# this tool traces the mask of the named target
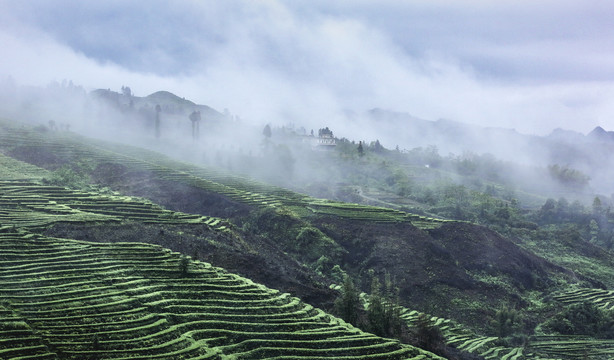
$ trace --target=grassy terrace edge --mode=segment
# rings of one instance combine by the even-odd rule
[[[0,357],[9,358],[81,359],[95,357],[101,359],[140,359],[153,358],[176,359],[219,359],[286,358],[405,359],[410,358],[441,359],[422,350],[368,334],[295,298],[199,261],[194,261],[156,245],[137,243],[106,244],[47,237],[22,230],[14,232],[5,229],[0,235],[0,330]],[[79,261],[66,264],[70,256]],[[68,249],[74,251],[73,255],[66,254]]]

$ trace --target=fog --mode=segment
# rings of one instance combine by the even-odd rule
[[[112,1],[108,2],[26,1],[1,1],[0,36],[4,48],[0,71],[24,84],[45,86],[52,81],[71,80],[89,90],[100,88],[118,89],[127,83],[140,97],[163,89],[218,109],[227,108],[253,121],[280,123],[299,120],[313,126],[332,122],[340,111],[363,111],[373,108],[388,109],[431,120],[443,118],[480,125],[513,128],[524,133],[545,135],[557,127],[586,132],[598,125],[613,129],[612,104],[614,70],[611,17],[614,6],[601,2],[546,1],[536,4],[501,1],[495,5],[473,0],[461,6],[445,1],[418,1],[407,4],[395,2],[342,2],[223,1],[184,2],[154,1],[149,3]]]
[[[370,142],[378,139],[386,148],[406,150],[435,144],[441,154],[486,153],[527,166],[567,165],[589,174],[593,191],[611,193],[607,142],[597,146],[586,145],[586,135],[597,126],[614,130],[614,49],[612,45],[614,5],[598,1],[496,2],[468,1],[461,6],[449,1],[417,1],[413,2],[321,1],[153,1],[145,3],[133,1],[78,2],[66,1],[0,1],[0,43],[4,44],[0,65],[3,116],[41,124],[70,124],[72,131],[175,152],[179,156],[241,170],[240,163],[231,164],[224,154],[260,156],[264,150],[262,128],[269,123],[273,129],[316,130],[329,126],[337,138]],[[216,110],[203,120],[199,142],[191,140],[188,105],[178,113],[161,111],[161,138],[152,143],[151,115],[138,121],[124,110],[92,100],[92,90],[105,89],[120,93],[123,86],[128,86],[137,99],[162,90]],[[549,135],[558,127],[576,132],[564,139]],[[143,104],[134,104],[137,112]]]
[[[596,193],[608,198],[614,191],[610,181],[614,167],[609,155],[614,149],[614,136],[604,130],[586,135],[568,130],[558,130],[547,136],[526,135],[510,129],[481,127],[448,120],[423,120],[404,113],[373,109],[362,113],[348,112],[336,114],[339,121],[327,126],[334,133],[338,151],[324,150],[318,134],[323,128],[311,128],[299,122],[263,125],[233,113],[229,109],[217,110],[163,90],[143,97],[134,95],[129,87],[88,91],[70,81],[54,82],[44,87],[22,86],[9,79],[0,84],[0,117],[51,131],[68,131],[96,138],[138,146],[161,152],[179,160],[210,166],[221,170],[248,176],[315,196],[355,202],[370,200],[355,192],[375,190],[398,175],[398,169],[405,168],[408,181],[422,186],[452,181],[482,192],[490,182],[505,185],[509,191],[533,194],[532,198],[565,197],[589,204]],[[553,177],[549,169],[552,165],[563,171],[569,169],[591,178],[586,185],[570,187]],[[363,142],[366,152],[377,156],[361,159],[357,151],[358,142]],[[193,111],[200,111],[201,120],[194,129],[189,118]],[[390,152],[375,154],[375,140]],[[538,206],[539,200],[521,205]],[[354,134],[355,138],[345,138],[344,133]],[[271,129],[270,136],[266,136],[265,126]],[[436,160],[428,154],[434,151]]]

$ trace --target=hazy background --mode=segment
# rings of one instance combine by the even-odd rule
[[[342,121],[347,111],[359,113],[378,107],[433,121],[442,118],[485,126],[514,128],[523,133],[544,135],[559,127],[587,133],[597,125],[614,130],[614,21],[614,4],[607,1],[410,1],[182,1],[20,1],[0,0],[0,79],[23,85],[47,86],[52,81],[70,80],[88,91],[101,87],[119,91],[122,85],[130,86],[134,94],[141,97],[163,89],[221,111],[225,108],[255,124],[301,124],[307,128],[332,127],[338,137],[361,138],[363,134],[353,134],[357,126]]]

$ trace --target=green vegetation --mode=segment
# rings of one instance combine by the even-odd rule
[[[86,139],[70,133],[41,132],[0,122],[0,358],[201,358],[438,358],[401,343],[376,336],[393,337],[451,358],[522,359],[611,359],[614,353],[612,338],[614,217],[611,213],[612,199],[602,196],[581,197],[582,174],[566,168],[551,167],[552,176],[566,176],[565,193],[545,192],[526,184],[513,188],[505,177],[518,169],[485,155],[440,156],[435,148],[389,151],[377,142],[359,146],[342,139],[335,150],[315,155],[331,171],[330,178],[337,186],[325,200],[227,172],[178,161],[144,149]],[[198,258],[226,266],[260,282],[270,280],[283,291],[277,292],[202,262]],[[296,299],[297,294],[343,318],[339,320]],[[295,171],[304,159],[285,152],[289,172]],[[296,183],[298,189],[317,197],[318,185]],[[180,255],[136,240],[181,249]],[[330,283],[342,284],[339,295],[329,289]]]
[[[21,227],[32,229],[43,229],[55,223],[64,222],[78,223],[101,222],[139,221],[144,223],[191,224],[202,223],[221,230],[227,227],[227,223],[215,218],[179,213],[166,210],[146,200],[122,196],[79,191],[57,186],[43,185],[32,181],[22,180],[18,182],[0,179],[0,209],[4,210],[0,215],[0,221],[5,225]]]
[[[342,319],[351,324],[358,324],[359,315],[361,308],[359,293],[350,277],[345,274],[343,285],[341,289],[341,295],[335,300],[335,311]]]
[[[208,226],[218,232],[227,232],[233,226],[223,219],[168,211],[142,198],[123,196],[108,190],[100,191],[87,185],[87,171],[82,173],[63,167],[52,173],[6,157],[2,157],[4,167],[0,181],[1,212],[0,253],[0,291],[5,318],[16,319],[3,326],[2,357],[17,358],[148,358],[180,359],[285,357],[328,358],[374,358],[438,358],[433,355],[412,347],[364,333],[296,299],[206,264],[192,261],[186,256],[169,252],[159,247],[137,243],[105,244],[46,237],[31,232],[43,231],[56,224],[69,222],[88,224],[133,222]],[[331,242],[319,229],[292,223],[296,228],[297,251]],[[232,193],[249,195],[250,200],[260,196],[244,191]],[[270,204],[258,200],[266,215]]]
[[[582,188],[587,186],[590,179],[591,178],[576,169],[572,169],[568,167],[562,167],[557,164],[555,164],[548,167],[548,170],[552,178],[553,178],[564,185],[568,187],[575,188]]]
[[[614,339],[614,312],[600,308],[592,302],[583,302],[567,306],[554,317],[548,320],[543,326],[555,333],[563,335],[588,335],[596,338],[609,339]]]
[[[71,165],[65,165],[52,172],[49,179],[45,178],[43,179],[43,183],[54,185],[70,187],[71,188],[85,188],[90,183],[89,174],[94,169],[87,162],[82,161]]]
[[[44,237],[23,232],[5,232],[0,234],[0,292],[3,304],[0,311],[3,320],[0,353],[5,358],[44,358],[79,359],[95,357],[109,359],[139,358],[190,359],[219,358],[251,358],[304,356],[314,358],[333,356],[358,359],[368,352],[373,359],[404,359],[421,355],[424,359],[438,358],[418,349],[364,333],[296,299],[204,263],[189,261],[189,278],[175,269],[184,269],[186,258],[156,246],[136,243],[103,244]]]

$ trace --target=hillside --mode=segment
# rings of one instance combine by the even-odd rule
[[[532,237],[507,238],[489,228],[464,221],[448,220],[393,209],[318,199],[211,168],[178,161],[148,150],[85,138],[71,133],[36,130],[3,122],[0,131],[3,173],[2,190],[2,228],[15,239],[38,237],[55,246],[55,239],[75,239],[58,247],[68,248],[70,244],[87,244],[90,248],[119,246],[123,243],[145,242],[160,245],[182,253],[300,298],[315,306],[331,311],[338,293],[328,287],[342,282],[344,274],[350,275],[362,290],[368,292],[373,278],[393,278],[401,303],[405,308],[431,314],[441,319],[452,319],[472,331],[475,340],[458,341],[459,333],[448,334],[448,343],[493,358],[504,349],[492,350],[486,345],[506,333],[497,334],[491,324],[502,309],[512,309],[522,316],[522,326],[531,329],[543,322],[560,306],[584,299],[609,309],[608,292],[594,297],[597,288],[611,288],[612,254],[593,247],[563,242],[550,248],[531,241]],[[518,359],[549,356],[548,333],[534,340],[542,346],[523,352],[515,348],[505,353]],[[571,343],[593,341],[598,344],[592,354],[606,359],[613,347],[606,342],[585,337],[565,340]],[[599,268],[561,257],[567,250],[589,261],[599,259]],[[176,254],[164,264],[175,277],[179,272],[181,257]],[[110,261],[105,252],[88,256]],[[202,269],[203,264],[189,262],[188,269]],[[556,356],[575,357],[572,350]],[[87,340],[77,339],[66,343],[84,344]],[[15,262],[16,269],[28,268]]]
[[[167,242],[188,240],[175,227],[198,233],[197,239],[223,242],[236,236],[232,225],[222,219],[168,211],[142,198],[127,197],[108,191],[79,191],[49,184],[53,176],[49,171],[1,155],[0,160],[0,283],[0,355],[4,359],[153,359],[217,359],[292,358],[403,359],[408,358],[435,359],[439,357],[413,347],[365,333],[285,293],[270,289],[224,270],[158,246],[134,242],[100,243],[45,236],[40,234],[58,224],[72,228],[112,228],[110,237],[118,234],[113,227],[154,230],[152,236]],[[13,141],[27,140],[27,135],[18,140],[17,132],[9,132]],[[138,235],[140,241],[149,241],[145,231]]]
[[[610,181],[613,164],[610,155],[614,147],[614,137],[612,133],[598,126],[586,135],[577,132],[560,129],[556,129],[547,135],[522,134],[514,129],[484,127],[443,119],[432,121],[416,118],[408,114],[378,109],[374,109],[357,118],[358,125],[380,129],[378,136],[384,145],[391,148],[398,144],[415,148],[436,145],[442,154],[471,155],[480,155],[489,154],[501,160],[538,167],[545,167],[556,164],[576,169],[590,177],[590,191],[602,194],[611,194],[614,190]],[[519,188],[531,188],[531,182],[545,182],[549,180],[529,172],[517,177],[511,174]],[[547,193],[551,185],[539,187],[542,193]],[[522,181],[523,176],[529,180],[526,184]]]
[[[76,137],[70,137],[74,142],[67,151],[56,145],[65,143],[64,134],[52,134],[46,139],[51,143],[16,147],[8,153],[21,160],[44,161],[38,165],[51,169],[60,167],[69,159],[72,164],[88,160],[93,182],[131,196],[145,197],[171,210],[225,218],[246,230],[241,233],[248,247],[261,250],[257,251],[273,269],[261,270],[264,274],[279,272],[278,266],[289,261],[269,260],[277,253],[287,253],[276,257],[289,257],[309,271],[320,260],[320,272],[331,277],[334,265],[358,275],[372,268],[382,276],[385,269],[398,270],[399,285],[404,296],[415,294],[415,300],[429,312],[446,311],[450,302],[464,291],[491,292],[492,285],[478,281],[468,271],[481,271],[484,266],[495,262],[470,256],[459,260],[459,254],[454,255],[450,244],[472,242],[477,244],[471,248],[486,254],[492,253],[494,261],[503,255],[501,249],[507,248],[505,254],[511,261],[496,265],[493,275],[503,276],[517,289],[521,286],[533,287],[525,279],[535,275],[539,283],[547,283],[547,277],[565,277],[564,272],[527,253],[511,242],[484,228],[406,213],[401,211],[320,200],[253,182],[247,179],[163,158],[156,154],[134,148],[101,143],[96,144],[96,157],[92,159],[93,146]],[[78,230],[84,239],[97,237],[94,230],[60,226],[47,230],[50,235],[57,228],[58,234],[75,236]],[[488,296],[495,303],[512,301],[516,293],[499,289]],[[434,233],[455,237],[454,242],[442,241],[430,235]],[[462,316],[475,318],[478,309],[464,308]],[[431,291],[435,287],[447,288],[451,295],[443,299],[438,291]],[[414,261],[408,263],[402,254],[413,254]],[[305,240],[298,240],[300,232],[310,234]],[[234,270],[232,260],[222,266]],[[433,231],[442,226],[447,230],[440,233]],[[63,157],[59,154],[68,151],[71,158]],[[271,279],[267,285],[278,284],[277,279]],[[112,182],[120,178],[120,184]],[[413,289],[422,289],[417,294]]]
[[[362,359],[367,353],[372,359],[435,358],[417,349],[364,333],[296,299],[204,263],[196,262],[156,246],[137,243],[104,244],[38,236],[21,231],[13,232],[6,229],[1,235],[1,253],[0,292],[3,298],[0,312],[2,320],[0,351],[3,358],[72,359],[94,358],[105,359],[219,359],[231,355],[237,359],[272,358],[326,358],[333,356]]]

